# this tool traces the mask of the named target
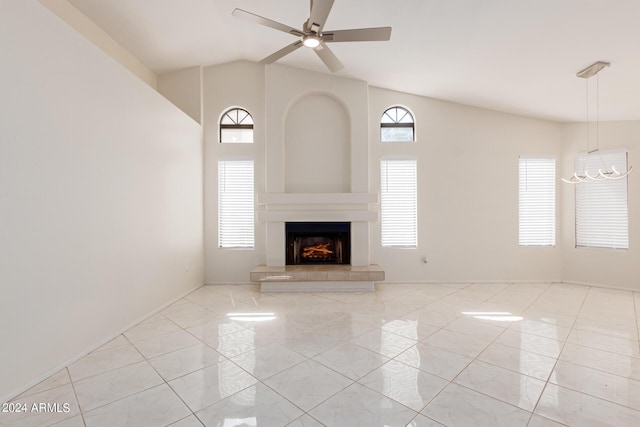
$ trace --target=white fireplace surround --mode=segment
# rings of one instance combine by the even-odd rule
[[[351,265],[355,267],[370,266],[370,222],[378,223],[378,193],[369,193],[369,151],[368,84],[364,82],[293,69],[279,64],[272,64],[264,69],[265,81],[265,98],[269,100],[269,107],[265,122],[265,189],[258,192],[258,219],[266,228],[265,258],[267,267],[281,267],[286,265],[285,222],[351,222]]]
[[[370,264],[369,233],[369,222],[378,222],[378,193],[264,193],[258,195],[258,220],[266,223],[267,234],[266,253],[267,266],[284,266],[286,262],[285,239],[285,222],[351,222],[351,266],[366,266]]]

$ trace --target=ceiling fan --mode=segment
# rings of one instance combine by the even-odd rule
[[[303,46],[313,49],[331,72],[335,72],[343,68],[343,65],[325,43],[365,41],[389,41],[391,34],[392,27],[382,27],[340,30],[324,31],[323,27],[335,0],[310,0],[310,17],[303,23],[302,30],[298,30],[289,26],[263,17],[241,9],[236,8],[232,14],[237,17],[243,18],[296,36],[299,40],[281,49],[259,62],[263,64],[270,64]]]

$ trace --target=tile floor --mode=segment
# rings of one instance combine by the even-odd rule
[[[13,400],[18,403],[69,403],[68,412],[28,414],[0,414],[0,426],[114,427],[123,426],[225,427],[408,426],[415,427],[438,426],[640,426],[640,359],[639,334],[640,293],[558,284],[515,284],[425,285],[378,285],[376,293],[260,294],[255,286],[204,286]]]

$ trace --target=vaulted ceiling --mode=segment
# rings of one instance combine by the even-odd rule
[[[365,80],[372,85],[465,104],[557,121],[583,121],[586,116],[585,80],[576,77],[576,73],[596,61],[610,61],[612,66],[599,73],[600,120],[640,120],[640,24],[640,0],[360,0],[336,0],[325,25],[326,30],[388,26],[393,28],[390,42],[335,43],[330,46],[345,66],[336,76]],[[231,16],[234,8],[241,8],[299,29],[309,15],[309,1],[300,0],[69,0],[73,4],[158,74],[196,65],[208,66],[242,59],[258,61],[296,40],[294,36]],[[308,49],[300,49],[278,61],[283,64],[330,74],[316,55]],[[591,94],[595,93],[595,79],[589,79]],[[591,95],[591,105],[595,111],[595,101]]]

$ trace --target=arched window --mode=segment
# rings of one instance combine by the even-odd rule
[[[231,108],[224,113],[220,120],[220,143],[253,143],[253,119],[251,115],[247,110],[240,108]]]
[[[380,137],[382,142],[402,142],[407,141],[411,142],[415,140],[414,131],[414,119],[412,115],[406,108],[395,106],[386,110],[383,114],[380,123]]]

